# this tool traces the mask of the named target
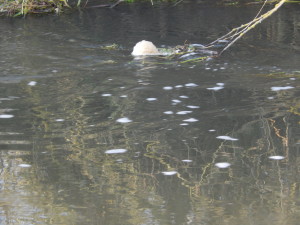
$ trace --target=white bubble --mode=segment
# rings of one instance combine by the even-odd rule
[[[287,90],[295,88],[291,86],[286,86],[284,87],[271,87],[272,92],[273,91],[276,91]]]
[[[182,101],[175,99],[173,99],[172,102],[176,103],[180,103]]]
[[[215,132],[217,130],[213,129],[211,129],[207,131],[211,132]]]
[[[119,97],[124,98],[129,97],[126,95],[122,95]]]
[[[14,116],[15,115],[7,114],[1,114],[0,117],[1,118],[5,119],[9,118],[13,118]]]
[[[105,153],[108,154],[118,154],[127,152],[127,149],[109,149],[111,150],[106,150]]]
[[[156,101],[158,99],[156,98],[148,98],[145,100],[150,101]]]
[[[232,164],[225,162],[218,162],[220,163],[216,163],[215,166],[219,168],[227,168]]]
[[[57,119],[54,121],[60,122],[64,121],[64,119]]]
[[[187,87],[197,87],[198,85],[194,83],[188,83],[184,85]]]
[[[220,86],[224,86],[226,84],[222,83],[216,83],[216,85]]]
[[[182,123],[179,125],[184,126],[188,126],[190,124],[186,123]]]
[[[286,157],[282,156],[276,155],[278,156],[270,156],[269,159],[277,160],[281,160],[285,158]]]
[[[175,88],[182,88],[184,86],[182,85],[176,85]]]
[[[215,138],[220,139],[233,141],[237,141],[238,139],[227,136],[219,136]]]
[[[191,118],[183,120],[185,122],[197,122],[199,120],[194,118]]]
[[[117,122],[122,123],[128,123],[133,121],[126,117],[123,118],[120,118],[116,120]]]
[[[182,162],[186,162],[189,163],[193,161],[188,159],[187,159],[183,159],[185,160],[182,160]]]
[[[100,96],[107,97],[112,96],[112,94],[106,93],[105,93]]]
[[[177,174],[177,171],[165,171],[161,173],[165,175],[167,176],[171,176]]]
[[[200,106],[199,106],[189,105],[185,107],[193,109],[200,108]]]
[[[180,98],[190,98],[188,96],[182,95],[180,96],[178,97]]]
[[[30,86],[34,86],[38,83],[35,81],[31,81],[27,84]]]
[[[175,114],[181,115],[185,115],[193,112],[191,111],[180,111]]]
[[[166,111],[162,113],[169,115],[173,114],[173,111]]]
[[[162,88],[165,90],[172,90],[174,88],[170,86],[167,86]]]
[[[28,168],[32,166],[28,164],[27,164],[20,164],[17,166],[24,168]]]
[[[218,86],[216,87],[207,88],[207,90],[211,90],[216,91],[223,89],[225,87]]]

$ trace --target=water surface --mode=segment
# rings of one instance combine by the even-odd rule
[[[135,59],[129,53],[136,42],[144,39],[153,41],[158,47],[172,47],[185,42],[206,44],[254,17],[259,8],[205,7],[200,4],[180,4],[175,7],[168,5],[119,5],[114,10],[100,9],[88,9],[81,12],[59,16],[29,17],[25,19],[2,19],[0,27],[0,143],[1,165],[0,219],[2,224],[95,224],[116,225],[159,224],[201,224],[206,225],[229,224],[279,224],[297,225],[299,220],[299,167],[298,152],[300,144],[299,129],[299,87],[300,69],[299,65],[300,9],[293,5],[284,7],[248,34],[220,57],[202,62],[184,64],[177,60],[154,57],[141,60]],[[118,44],[118,48],[112,51],[106,48],[112,44]]]

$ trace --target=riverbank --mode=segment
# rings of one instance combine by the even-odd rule
[[[149,2],[149,4],[159,4],[167,2],[171,2],[174,6],[188,2],[190,1],[188,0],[126,0],[106,1],[100,3],[96,2],[77,0],[70,2],[67,0],[0,0],[0,15],[11,16],[17,17],[18,16],[24,16],[28,14],[45,14],[54,13],[59,14],[69,9],[78,7],[83,8],[113,8],[118,6],[122,4],[130,4],[143,1],[144,2]],[[208,1],[193,1],[192,4],[203,4],[232,5],[255,4],[259,3],[264,1],[240,0],[230,0],[226,1],[218,0]]]

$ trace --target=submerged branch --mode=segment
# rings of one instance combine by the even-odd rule
[[[263,7],[264,7],[266,2],[264,3],[262,7],[259,11],[254,19],[246,24],[244,24],[239,27],[233,29],[228,33],[214,41],[207,45],[206,48],[210,48],[214,46],[217,43],[222,40],[224,40],[228,41],[228,43],[219,54],[220,55],[226,50],[230,47],[238,40],[257,25],[277,11],[287,0],[280,0],[275,6],[274,8],[263,14],[259,16],[261,12]]]

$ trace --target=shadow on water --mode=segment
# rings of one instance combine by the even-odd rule
[[[130,56],[131,48],[138,40],[149,39],[160,47],[173,46],[189,41],[193,43],[208,43],[232,28],[248,21],[256,14],[257,8],[204,8],[200,5],[182,4],[174,8],[165,5],[150,7],[146,4],[120,6],[114,10],[92,9],[74,15],[50,16],[39,18],[33,17],[17,20],[4,19],[0,26],[0,126],[1,182],[0,219],[2,224],[108,224],[132,225],[141,224],[263,224],[298,224],[299,198],[298,154],[299,146],[299,44],[299,7],[286,7],[250,33],[221,57],[203,62],[183,64],[176,60],[155,57],[138,60]],[[108,49],[111,44],[119,44],[117,49]]]

